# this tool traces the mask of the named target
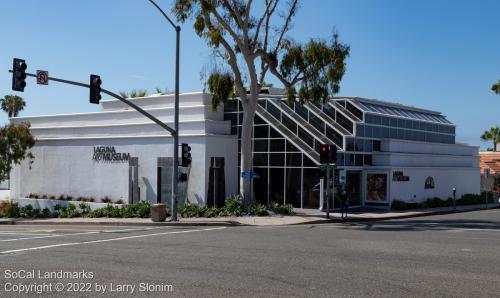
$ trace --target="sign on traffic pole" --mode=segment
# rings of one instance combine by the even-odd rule
[[[49,79],[48,71],[41,70],[37,70],[36,72],[37,84],[44,85],[48,85]]]

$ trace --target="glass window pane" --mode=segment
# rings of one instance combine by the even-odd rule
[[[237,112],[237,101],[235,100],[229,100],[225,103],[224,104],[224,111],[225,113],[230,112]]]
[[[325,131],[325,126],[324,122],[313,114],[311,113],[309,117],[309,123],[319,131],[319,132],[324,133]]]
[[[274,139],[270,140],[270,151],[273,152],[285,152],[285,139]]]
[[[271,153],[269,157],[269,165],[272,166],[284,166],[285,158],[285,154],[283,153]]]
[[[286,151],[289,152],[299,152],[299,150],[295,145],[294,146],[291,142],[287,141],[286,142]]]
[[[364,140],[362,139],[356,139],[356,146],[355,150],[360,152],[364,152],[365,151],[364,144]]]
[[[364,155],[364,164],[367,165],[372,165],[372,155],[366,154],[368,155]]]
[[[236,113],[227,113],[229,114],[224,114],[224,120],[229,121],[231,121],[231,125],[235,126],[236,124],[237,126],[237,120],[238,114]]]
[[[262,118],[257,115],[255,115],[254,118],[254,124],[267,124]]]
[[[365,136],[364,131],[364,125],[362,124],[357,124],[356,129],[356,136],[360,136],[363,137]]]
[[[269,200],[273,202],[283,203],[284,201],[284,169],[282,168],[270,168],[269,171]]]
[[[291,120],[288,116],[284,115],[282,117],[282,122],[292,133],[296,134],[297,132],[297,126],[293,120]]]
[[[268,168],[258,168],[256,167],[252,170],[261,177],[258,179],[254,179],[253,182],[253,191],[256,202],[260,203],[261,204],[267,204],[268,202],[268,180],[267,178]]]
[[[373,148],[372,150],[372,140],[364,140],[364,144],[365,142],[364,146],[365,152],[372,152]]]
[[[355,164],[355,160],[354,162],[355,157],[354,156],[356,155],[352,154],[348,153],[349,154],[345,154],[345,166],[354,166]]]
[[[364,155],[362,154],[355,154],[355,166],[363,166],[364,159]]]
[[[319,190],[319,184],[320,180],[323,176],[322,171],[317,169],[303,169],[303,208],[319,208],[319,199],[320,195]]]
[[[287,153],[286,156],[287,159],[286,162],[287,167],[301,167],[302,165],[302,154],[300,153]]]
[[[397,127],[397,118],[390,118],[390,126],[393,127]]]
[[[286,188],[286,204],[292,204],[294,207],[299,208],[301,207],[301,200],[302,168],[286,168],[286,184],[285,182]]]
[[[268,126],[262,126],[258,125],[260,126],[254,126],[254,138],[268,138]]]
[[[346,138],[346,151],[354,151],[354,142],[353,138]]]
[[[254,152],[268,152],[268,141],[267,139],[265,140],[254,140]]]
[[[270,127],[270,138],[281,138],[283,137],[279,132],[274,129],[275,128]]]
[[[311,160],[308,156],[304,155],[303,156],[303,167],[314,167],[314,169],[317,165],[316,163]]]
[[[382,125],[386,126],[390,126],[390,118],[386,117],[382,117]]]
[[[256,153],[252,156],[254,156],[254,166],[268,166],[268,154],[266,153]]]
[[[337,157],[336,165],[340,167],[343,166],[344,166],[344,157],[345,157],[344,153],[339,153],[338,152]]]
[[[307,132],[299,126],[298,129],[298,134],[299,138],[307,144],[310,146],[308,147],[314,148],[314,138]]]

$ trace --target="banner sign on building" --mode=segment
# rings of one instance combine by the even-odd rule
[[[403,171],[394,171],[393,174],[393,181],[403,181],[405,182],[410,181],[410,177],[408,176],[404,176],[404,175]]]
[[[130,153],[117,153],[114,146],[94,146],[93,149],[93,161],[98,162],[128,162],[130,158]]]

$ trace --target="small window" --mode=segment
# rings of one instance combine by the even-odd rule
[[[429,176],[425,181],[425,189],[434,189],[435,187],[435,185],[433,177]]]
[[[381,151],[381,141],[377,140],[373,140],[373,151]]]

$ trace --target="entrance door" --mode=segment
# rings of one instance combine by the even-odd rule
[[[346,189],[345,189],[349,198],[349,205],[352,206],[361,206],[361,190],[362,172],[360,171],[347,171],[346,174]]]

